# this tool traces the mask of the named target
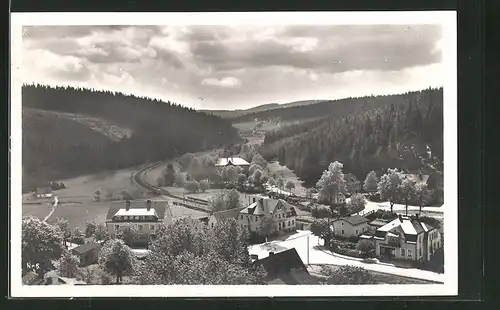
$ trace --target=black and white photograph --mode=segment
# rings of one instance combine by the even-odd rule
[[[457,263],[457,187],[456,12],[413,12],[95,13],[12,13],[11,53],[11,292],[13,297],[94,297],[389,296],[456,295],[458,290]]]

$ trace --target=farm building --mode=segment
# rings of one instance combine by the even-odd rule
[[[239,207],[241,208],[237,208],[226,210],[215,212],[210,215],[207,222],[210,228],[213,228],[216,224],[219,221],[230,218],[237,219],[240,212],[240,211],[244,209],[244,207]]]
[[[89,242],[72,249],[72,253],[78,257],[79,257],[80,261],[80,266],[86,266],[97,263],[98,257],[98,253],[101,247],[102,246],[98,243],[93,242]]]

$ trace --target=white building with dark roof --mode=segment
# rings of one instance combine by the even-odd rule
[[[262,228],[262,224],[265,218],[271,218],[275,224],[272,232],[279,231],[292,231],[296,230],[297,224],[296,220],[297,214],[294,206],[281,199],[276,200],[265,196],[255,195],[251,195],[249,198],[248,206],[242,209],[239,213],[238,220],[238,224],[242,228],[246,228],[253,232],[259,233]]]
[[[356,237],[361,235],[369,230],[369,220],[363,216],[357,215],[354,215],[346,217],[338,218],[332,222],[333,229],[333,233],[338,236],[349,238],[350,237]]]
[[[120,229],[128,225],[132,225],[136,229],[139,234],[143,234],[153,236],[159,227],[172,220],[171,216],[166,216],[168,206],[168,202],[164,201],[153,201],[149,200],[143,201],[127,201],[115,202],[111,204],[106,217],[106,226],[111,237],[116,236]]]
[[[438,248],[442,248],[440,232],[435,228],[418,220],[403,216],[402,215],[385,225],[378,228],[373,238],[375,242],[375,247],[376,255],[383,258],[423,262],[431,260],[432,256]]]
[[[245,160],[243,158],[237,157],[226,157],[224,158],[220,158],[218,159],[216,165],[215,163],[215,167],[222,168],[228,166],[234,166],[241,167],[244,171],[248,171],[249,166],[250,168],[250,163],[249,163]]]

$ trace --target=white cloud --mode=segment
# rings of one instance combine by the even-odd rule
[[[202,80],[201,85],[212,86],[224,88],[237,88],[241,87],[241,81],[238,79],[234,77],[224,77],[219,79],[213,78],[207,78]]]

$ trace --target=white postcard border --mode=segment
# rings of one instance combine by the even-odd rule
[[[11,20],[11,207],[11,238],[10,257],[11,261],[10,285],[12,297],[210,297],[327,296],[452,296],[458,295],[458,209],[457,96],[457,17],[456,11],[443,11],[411,12],[270,12],[248,13],[11,13]],[[407,285],[339,285],[333,286],[319,285],[215,286],[194,285],[190,286],[138,286],[134,285],[56,286],[30,286],[22,285],[21,273],[22,165],[22,119],[21,106],[22,66],[22,25],[158,25],[165,24],[165,20],[170,25],[226,25],[230,24],[249,25],[322,25],[341,24],[345,25],[402,24],[406,25],[419,24],[441,24],[443,28],[443,53],[442,57],[445,71],[443,84],[444,96],[444,159],[446,170],[444,181],[444,211],[446,215],[445,236],[445,284]]]

